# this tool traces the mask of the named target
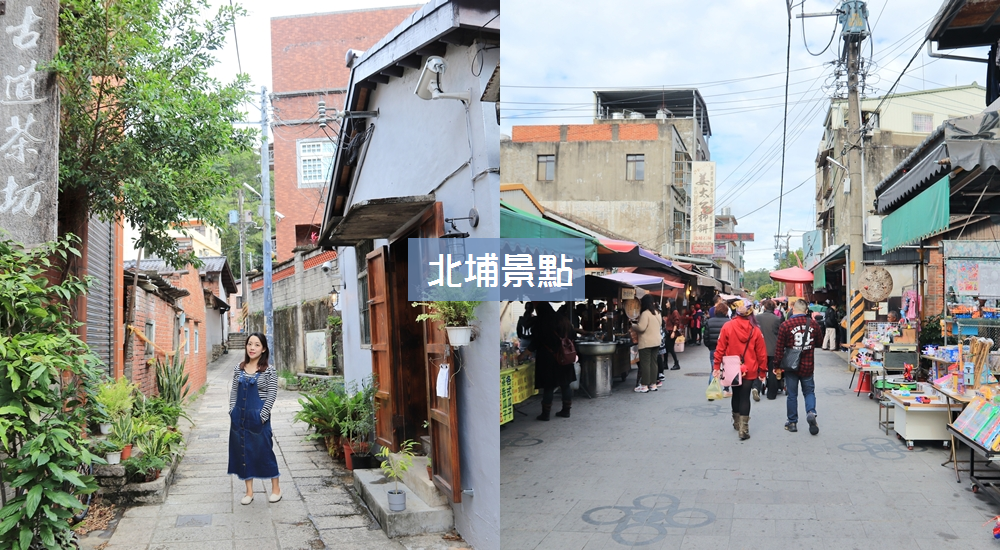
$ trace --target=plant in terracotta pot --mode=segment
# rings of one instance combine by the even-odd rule
[[[133,416],[127,415],[122,415],[113,420],[109,439],[122,447],[122,460],[126,460],[130,458],[134,440],[136,435],[134,428]]]
[[[147,454],[143,454],[126,460],[122,463],[125,467],[127,477],[129,481],[140,483],[153,481],[158,478],[160,473],[167,466],[167,461],[162,457]]]
[[[383,447],[377,456],[382,459],[380,467],[386,478],[395,481],[394,489],[388,492],[389,511],[402,511],[406,509],[406,492],[399,490],[399,481],[404,473],[412,466],[414,455],[413,450],[416,444],[413,440],[405,440],[400,446],[398,453],[390,453],[389,447]]]
[[[111,421],[120,416],[130,414],[134,403],[134,394],[137,393],[137,386],[128,382],[124,377],[112,381],[106,381],[99,386],[95,399]]]
[[[425,312],[418,315],[416,319],[418,322],[430,320],[442,323],[443,327],[448,333],[449,343],[453,346],[461,346],[468,345],[473,335],[473,327],[471,323],[476,320],[475,310],[483,301],[457,301],[445,301],[413,302],[412,307],[425,307]]]

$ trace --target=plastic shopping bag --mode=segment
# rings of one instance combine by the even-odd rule
[[[710,383],[707,388],[706,392],[706,396],[709,401],[712,401],[718,399],[723,399],[723,394],[722,387],[720,383],[718,378],[713,377],[712,381]]]

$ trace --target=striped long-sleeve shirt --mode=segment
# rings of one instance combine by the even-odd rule
[[[273,365],[269,365],[265,371],[258,378],[258,391],[263,404],[261,412],[261,418],[262,422],[268,422],[272,407],[276,399],[278,385],[276,369]],[[242,370],[240,365],[236,365],[234,368],[230,399],[229,413],[235,408],[239,384],[239,378]]]

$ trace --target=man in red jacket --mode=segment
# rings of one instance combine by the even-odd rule
[[[785,425],[786,431],[797,432],[797,398],[799,382],[802,388],[810,433],[815,436],[819,431],[816,419],[816,406],[814,372],[814,350],[820,342],[819,338],[822,333],[818,323],[809,316],[807,303],[800,299],[793,304],[791,317],[780,326],[777,339],[775,357],[776,365],[781,365],[786,350],[793,349],[800,350],[798,371],[784,371],[787,400],[787,421]]]
[[[751,390],[755,379],[764,380],[767,372],[767,355],[766,346],[760,329],[752,324],[750,319],[751,311],[747,305],[741,303],[730,321],[723,325],[720,333],[713,360],[713,375],[719,377],[723,356],[739,356],[741,363],[741,386],[733,386],[732,407],[734,426],[738,431],[741,440],[750,439],[748,426],[751,400]]]

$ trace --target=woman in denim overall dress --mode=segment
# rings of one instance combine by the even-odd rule
[[[272,448],[272,432],[270,422],[270,413],[277,394],[277,377],[275,368],[269,365],[269,353],[266,337],[260,333],[252,333],[247,339],[244,362],[235,367],[230,398],[230,412],[231,426],[229,440],[229,458],[228,473],[236,475],[246,483],[246,493],[240,504],[247,505],[253,501],[253,479],[272,479],[272,492],[268,500],[273,503],[281,499],[276,458]]]

